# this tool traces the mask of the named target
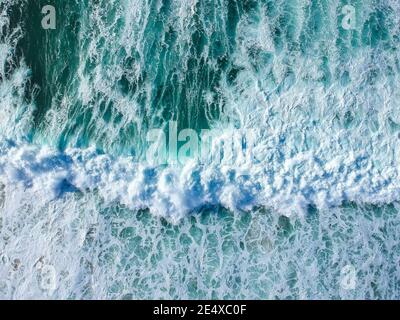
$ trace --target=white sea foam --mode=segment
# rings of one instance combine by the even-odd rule
[[[237,298],[367,298],[375,295],[371,291],[371,280],[376,281],[380,297],[397,299],[399,222],[398,218],[399,176],[396,169],[389,167],[382,171],[374,168],[370,159],[364,155],[347,154],[323,163],[308,152],[276,163],[273,159],[255,166],[235,168],[220,166],[203,167],[190,162],[184,167],[151,168],[136,163],[130,158],[114,158],[96,153],[94,149],[69,149],[64,154],[45,147],[2,142],[0,149],[0,298],[88,298],[93,299],[116,298],[210,298],[214,297]],[[356,290],[340,289],[342,268],[349,266],[355,269],[358,277]],[[165,217],[176,225],[169,226],[161,219],[135,213],[139,209],[149,208],[152,214]],[[192,211],[206,205],[221,205],[230,209],[231,213],[217,214],[219,209]],[[272,210],[255,209],[247,214],[238,212],[261,205]],[[359,203],[358,209],[354,204],[338,207],[344,200]],[[369,204],[383,204],[373,209],[362,209]],[[306,211],[311,204],[319,209],[317,215],[314,210]],[[394,201],[386,207],[383,203]]]
[[[282,12],[272,18],[265,5],[261,5],[251,15],[240,20],[237,30],[234,63],[241,68],[234,84],[227,84],[223,77],[219,92],[223,98],[225,111],[219,122],[211,124],[222,129],[234,121],[242,128],[256,128],[264,133],[257,148],[261,162],[250,169],[251,181],[263,190],[259,195],[249,197],[248,205],[261,204],[278,193],[277,199],[283,198],[279,192],[294,173],[299,175],[314,167],[313,159],[322,165],[321,173],[328,172],[325,166],[337,165],[327,179],[318,179],[327,191],[327,203],[339,203],[348,198],[354,187],[349,174],[339,178],[335,171],[350,154],[366,159],[374,173],[364,175],[371,179],[370,188],[374,188],[376,182],[390,170],[397,172],[399,153],[398,131],[400,90],[398,72],[386,77],[387,70],[397,68],[399,53],[368,47],[354,49],[347,62],[342,60],[337,47],[331,44],[339,37],[335,18],[324,21],[324,38],[313,43],[321,46],[301,55],[286,48],[276,48],[273,43],[271,26],[282,27],[277,19]],[[126,70],[118,63],[117,54],[122,46],[131,55],[134,46],[140,54],[147,51],[144,27],[150,16],[150,7],[137,1],[124,1],[94,8],[87,20],[82,18],[81,40],[87,49],[81,51],[78,72],[79,91],[75,92],[85,105],[112,101],[116,110],[122,114],[124,120],[117,124],[104,122],[99,108],[93,107],[93,120],[103,144],[112,145],[118,138],[122,129],[133,121],[139,125],[142,119],[137,119],[135,98],[123,96],[113,85],[123,74],[133,81],[140,78],[141,72],[149,67],[143,58],[135,60],[131,70]],[[0,83],[0,126],[2,134],[15,140],[27,133],[32,120],[33,105],[23,100],[23,93],[29,80],[29,71],[23,62],[11,76]],[[190,33],[193,29],[192,19],[196,9],[201,19],[206,13],[196,7],[196,1],[172,4],[171,17],[167,24],[177,29],[178,39],[175,50],[185,63],[190,58],[185,48],[191,40]],[[60,138],[68,123],[68,111],[75,101],[66,95],[59,106],[54,106],[47,113],[44,135]],[[311,177],[302,177],[301,182],[290,183],[294,191],[287,196],[301,196],[309,184],[312,192],[305,197],[305,203],[320,203],[324,197],[310,181]],[[9,31],[0,48],[0,74],[4,75],[4,67],[21,35],[21,28]],[[294,11],[292,23],[307,28],[304,10],[307,2],[297,0],[286,7],[281,3],[276,7]],[[322,52],[329,56],[329,75],[346,74],[350,83],[341,86],[338,79],[327,86],[320,80],[324,77]],[[222,172],[221,182],[228,184],[229,180],[223,172],[233,171],[241,177],[240,169],[234,167],[218,166],[208,168],[192,165],[203,176],[213,176],[208,172]],[[357,8],[359,19],[356,30],[361,33],[373,10],[372,1]],[[200,195],[198,202],[206,205],[209,198],[224,204],[234,191],[225,191],[220,194]],[[89,61],[96,62],[109,53],[112,57],[111,64],[98,64],[91,75],[85,74],[85,64]],[[118,19],[123,11],[125,20],[123,31],[115,35],[116,20],[107,21],[107,11],[116,10],[114,19]],[[362,192],[367,202],[376,196],[380,200],[396,198],[382,188],[377,188],[379,196],[370,191]],[[75,161],[69,182],[79,188],[75,176],[94,178],[75,168],[79,164]],[[324,18],[333,16],[341,5],[337,1],[324,4],[327,8]],[[138,172],[152,170],[129,164],[128,168],[136,181]],[[98,185],[89,187],[108,190],[103,174],[97,173]],[[309,159],[300,161],[301,170],[288,168],[290,162],[299,158]],[[0,28],[8,28],[9,21],[5,10],[0,19]],[[398,10],[398,1],[389,1],[385,9]],[[175,180],[181,181],[180,169],[170,169]],[[344,130],[345,114],[350,114],[350,130]],[[343,196],[330,196],[330,189],[342,190]],[[128,204],[134,201],[122,193],[114,198],[121,198]],[[299,43],[301,31],[296,31],[291,40]],[[96,45],[99,39],[106,39],[104,48],[99,49]],[[94,92],[104,96],[103,100],[94,102]],[[99,162],[106,157],[94,156],[89,163]],[[390,30],[394,36],[398,29],[390,24]],[[226,24],[225,17],[220,22],[217,18],[215,23]],[[109,160],[112,163],[121,163],[121,159]],[[73,136],[68,144],[77,143]],[[150,90],[151,85],[145,85],[143,90]],[[254,64],[263,69],[254,71]],[[158,197],[156,191],[148,198]],[[187,205],[188,212],[196,206]],[[343,170],[353,170],[351,164]],[[148,205],[147,200],[141,200],[142,205]],[[269,56],[272,63],[264,63]],[[266,177],[274,180],[266,184]],[[277,153],[282,153],[282,159],[278,159]],[[155,169],[157,177],[162,173]],[[12,151],[7,150],[3,157]]]
[[[278,158],[274,156],[275,149],[263,155],[264,161],[244,163],[239,167],[219,163],[201,164],[191,161],[182,166],[170,166],[154,167],[138,163],[133,158],[125,157],[114,158],[110,156],[98,153],[93,149],[68,149],[63,154],[47,148],[20,144],[3,143],[1,147],[0,160],[0,179],[7,190],[23,191],[26,196],[38,197],[45,201],[51,201],[62,196],[67,192],[98,192],[107,203],[120,203],[134,210],[149,208],[153,214],[177,221],[186,214],[205,206],[221,205],[233,211],[240,210],[249,210],[256,206],[264,206],[273,208],[281,214],[289,215],[293,213],[305,214],[309,205],[322,209],[340,205],[344,202],[349,202],[377,204],[389,203],[400,199],[400,178],[397,166],[378,168],[373,164],[373,160],[368,154],[356,154],[351,152],[333,157],[327,161],[310,152],[300,153],[293,157]]]

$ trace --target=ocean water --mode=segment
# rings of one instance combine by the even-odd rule
[[[0,0],[0,299],[400,299],[400,1],[393,0]],[[150,163],[146,155],[149,149],[148,133],[157,128],[170,137],[170,123],[176,123],[178,133],[187,128],[200,135],[204,130],[218,130],[221,137],[233,132],[241,137],[253,131],[252,158],[233,152],[234,162],[225,154],[216,161],[207,152],[204,162],[190,154],[182,161],[171,161],[161,164]],[[56,11],[56,29],[44,29],[42,7],[53,5]],[[156,140],[154,149],[172,148],[173,142]]]

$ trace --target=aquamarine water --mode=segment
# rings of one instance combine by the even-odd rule
[[[0,0],[0,298],[13,299],[323,299],[400,299],[400,4],[397,0],[99,0]],[[147,135],[153,129],[162,129],[168,136],[171,121],[177,124],[177,130],[192,129],[199,134],[205,129],[218,129],[221,134],[255,132],[253,158],[201,162],[190,157],[183,163],[150,164],[146,159]],[[56,29],[42,29],[43,6],[52,4],[56,10]],[[348,20],[349,7],[355,15]]]

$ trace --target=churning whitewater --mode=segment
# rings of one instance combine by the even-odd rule
[[[396,0],[179,0],[77,0],[55,1],[29,0],[0,0],[0,298],[11,299],[328,299],[400,299],[400,2]],[[157,165],[148,160],[149,149],[179,152],[189,140],[196,138],[196,152],[204,129],[221,133],[210,149],[214,151],[231,132],[241,137],[252,131],[251,158],[235,150],[215,159],[208,152],[202,162],[189,151],[182,162],[168,162]],[[43,6],[54,5],[57,21],[54,29],[42,29]],[[175,143],[158,138],[171,135],[170,122],[176,123],[178,132],[190,132]],[[161,135],[149,142],[149,132],[160,131]]]

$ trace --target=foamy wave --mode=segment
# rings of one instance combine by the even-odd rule
[[[281,214],[304,214],[311,205],[321,209],[339,205],[344,201],[352,201],[358,203],[385,203],[400,200],[400,181],[398,168],[389,166],[381,170],[376,168],[368,155],[350,153],[335,157],[327,161],[323,161],[310,152],[301,153],[292,158],[278,159],[271,157],[262,162],[255,163],[245,163],[239,167],[221,164],[205,165],[190,161],[183,166],[173,166],[153,167],[142,164],[129,157],[116,158],[96,152],[94,148],[84,149],[67,149],[64,154],[45,147],[40,147],[24,144],[16,145],[9,142],[2,144],[0,159],[0,179],[8,190],[23,190],[25,195],[50,201],[62,196],[67,192],[98,192],[107,204],[117,202],[135,210],[149,208],[152,213],[176,221],[199,207],[221,205],[233,211],[240,210],[248,210],[256,206],[265,206],[273,208]]]

